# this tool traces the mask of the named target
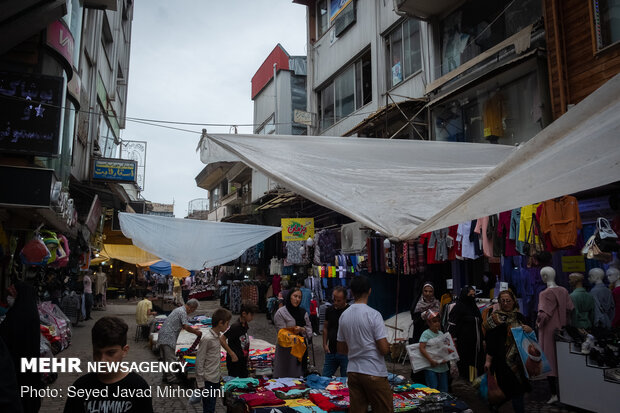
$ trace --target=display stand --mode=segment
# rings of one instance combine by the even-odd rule
[[[561,402],[568,405],[601,413],[616,413],[620,404],[620,383],[609,380],[607,372],[615,369],[595,367],[588,363],[587,356],[576,351],[572,350],[573,343],[561,341],[556,341],[556,350],[558,370],[559,396]]]

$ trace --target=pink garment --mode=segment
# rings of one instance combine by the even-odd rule
[[[620,286],[613,288],[612,294],[614,299],[615,305],[615,315],[612,323],[612,327],[617,328],[615,327],[620,327]]]
[[[551,288],[547,288],[540,293],[539,297],[538,314],[537,321],[540,345],[550,364],[552,369],[550,376],[557,376],[557,360],[555,350],[554,332],[567,324],[574,306],[567,290],[564,287],[559,286]]]
[[[92,294],[92,283],[91,279],[88,275],[84,275],[83,280],[83,289],[84,293],[87,293]]]
[[[493,257],[493,239],[488,237],[487,232],[488,225],[490,217],[486,216],[481,218],[477,219],[477,223],[474,232],[481,235],[482,239],[482,243],[484,256],[489,257]]]

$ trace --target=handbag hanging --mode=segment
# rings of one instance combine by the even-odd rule
[[[542,234],[540,227],[536,218],[535,214],[533,212],[530,227],[526,235],[526,239],[523,246],[522,250],[524,255],[530,257],[534,257],[539,253],[544,251],[544,246],[541,238]],[[536,232],[540,235],[537,238]]]

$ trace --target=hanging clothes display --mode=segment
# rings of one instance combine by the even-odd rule
[[[541,203],[537,203],[535,204],[527,205],[521,208],[519,219],[519,229],[517,243],[517,249],[522,255],[524,254],[523,247],[526,241],[527,235],[532,227],[532,220],[533,214],[535,217],[536,210]],[[534,240],[529,240],[530,243],[538,243],[538,236],[533,233]]]
[[[578,230],[582,228],[577,198],[570,196],[564,196],[559,198],[548,200],[542,203],[542,209],[540,217],[540,223],[543,233],[548,234],[553,247],[558,249],[574,247],[577,241],[577,236]]]
[[[305,241],[290,241],[286,243],[287,255],[286,260],[289,265],[295,265],[295,264],[299,265],[303,264],[304,259],[304,251],[306,243]]]
[[[507,257],[510,257],[518,255],[516,248],[515,238],[512,236],[513,232],[513,228],[512,223],[513,223],[512,216],[513,210],[499,213],[497,232],[499,239],[501,254]],[[516,229],[514,233],[518,233],[518,229]],[[518,227],[518,223],[514,225]]]
[[[439,262],[445,261],[449,258],[448,232],[448,228],[444,228],[432,232],[429,241],[429,248],[435,248],[435,260]]]
[[[489,217],[478,218],[474,231],[481,237],[482,241],[482,248],[484,256],[489,257],[493,257],[493,232],[489,233],[488,231],[489,227]]]
[[[457,236],[457,241],[461,242],[462,254],[462,258],[475,259],[478,257],[476,253],[475,247],[470,235],[472,231],[471,222],[466,222],[458,225]]]

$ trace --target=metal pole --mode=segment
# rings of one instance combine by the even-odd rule
[[[276,80],[277,76],[277,63],[273,63],[273,70],[274,92],[274,126],[275,134],[278,134],[278,122],[277,117],[278,107],[277,84]]]

